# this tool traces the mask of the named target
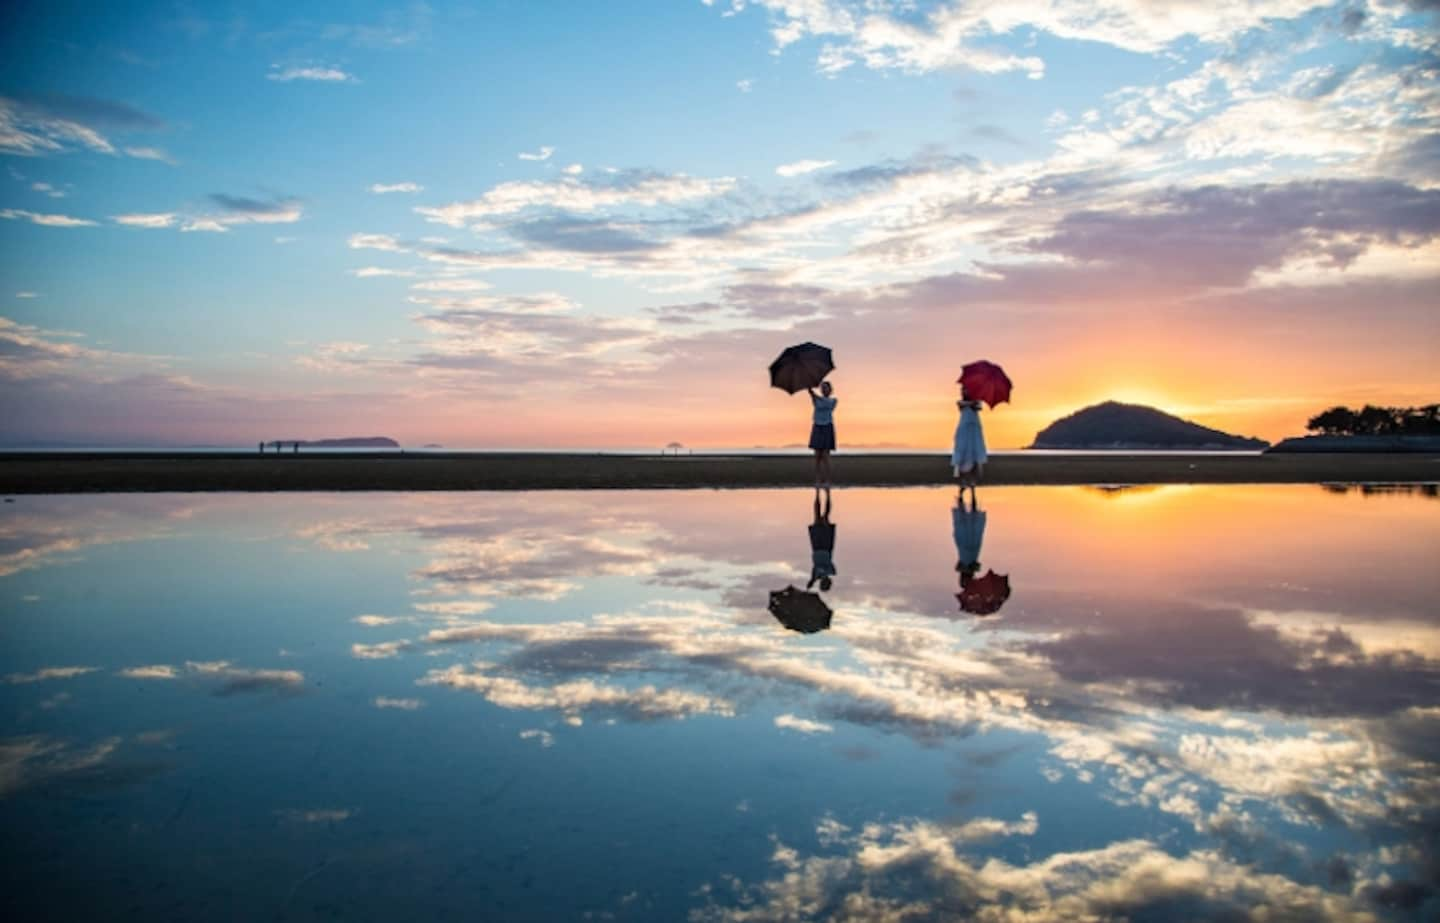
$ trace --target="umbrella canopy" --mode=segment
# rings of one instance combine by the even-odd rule
[[[817,593],[802,591],[791,585],[783,590],[770,592],[769,611],[787,629],[803,633],[814,633],[830,628],[832,611]]]
[[[1008,575],[999,575],[990,569],[982,578],[962,573],[960,580],[961,590],[956,596],[962,610],[975,615],[989,615],[998,611],[1011,594]]]
[[[957,379],[971,399],[985,402],[992,408],[1000,403],[1009,401],[1012,387],[1011,381],[1000,366],[985,360],[966,364],[962,370],[962,375]]]
[[[807,342],[786,348],[769,368],[772,387],[780,388],[790,394],[818,386],[828,373],[834,369],[831,350],[818,344]]]

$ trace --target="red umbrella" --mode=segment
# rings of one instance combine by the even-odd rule
[[[1011,394],[1012,383],[1001,367],[986,360],[968,363],[963,367],[961,377],[957,379],[971,399],[983,401],[993,409],[999,403],[1008,402]]]
[[[956,594],[961,610],[976,615],[989,615],[998,611],[1011,594],[1008,575],[999,575],[989,569],[983,578],[961,573],[961,592]]]

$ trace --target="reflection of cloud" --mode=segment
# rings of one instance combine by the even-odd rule
[[[775,726],[781,728],[795,730],[805,734],[828,733],[833,732],[833,726],[825,723],[803,718],[787,713],[774,717]]]
[[[124,741],[119,737],[107,738],[87,748],[77,748],[66,742],[44,736],[37,735],[0,740],[0,798],[36,789],[73,794],[82,794],[125,787],[142,783],[168,770],[169,766],[151,761],[117,760]]]
[[[412,711],[420,709],[425,704],[422,700],[414,698],[396,698],[380,696],[373,699],[372,703],[376,708],[385,709],[394,709]]]
[[[357,812],[353,809],[345,808],[343,809],[312,809],[304,810],[292,809],[276,810],[276,815],[284,820],[294,823],[315,824],[321,823],[330,824],[342,822],[350,818]]]
[[[304,676],[300,671],[292,670],[260,669],[235,667],[228,661],[186,661],[183,670],[174,666],[162,664],[126,668],[119,671],[121,676],[134,679],[159,680],[171,680],[186,675],[219,682],[213,694],[221,696],[267,691],[283,694],[297,693],[303,688]]]
[[[549,748],[554,746],[555,740],[554,736],[547,731],[540,729],[528,729],[518,732],[521,739],[530,739],[537,740],[542,748]]]
[[[715,900],[690,916],[694,921],[885,920],[960,919],[983,921],[1148,919],[1275,919],[1329,921],[1367,921],[1375,919],[1352,898],[1233,862],[1212,851],[1199,850],[1175,857],[1146,839],[1125,840],[1097,849],[1054,854],[1025,865],[972,856],[963,851],[967,842],[997,836],[1033,835],[1038,825],[1034,813],[1015,823],[983,818],[955,828],[924,822],[867,825],[856,834],[833,822],[822,823],[816,834],[828,853],[808,856],[779,843],[771,857],[778,876],[753,885],[735,884],[735,906],[725,906]]]
[[[733,715],[733,706],[723,699],[679,689],[660,689],[650,684],[631,688],[600,684],[590,680],[575,680],[548,686],[532,686],[517,678],[485,674],[478,663],[472,672],[460,666],[430,671],[419,683],[423,685],[444,685],[456,689],[476,692],[500,707],[525,710],[556,709],[570,716],[593,710],[617,714],[633,720],[676,719],[698,714]]]
[[[127,678],[136,679],[159,680],[169,680],[178,678],[181,673],[172,665],[150,665],[124,669],[120,671],[120,675]]]
[[[373,644],[353,644],[351,648],[352,656],[358,659],[387,659],[397,655],[411,646],[410,641],[400,640],[395,640]]]
[[[67,666],[65,667],[45,667],[31,673],[14,673],[3,676],[3,681],[8,684],[27,684],[56,679],[66,679],[97,671],[98,667],[80,666]]]

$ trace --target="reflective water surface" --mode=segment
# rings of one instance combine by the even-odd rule
[[[19,498],[0,509],[0,905],[7,918],[219,918],[749,920],[856,919],[1433,919],[1440,908],[1440,507],[1434,492],[1304,487],[982,488],[977,511],[946,490],[837,490],[828,513],[808,491]]]

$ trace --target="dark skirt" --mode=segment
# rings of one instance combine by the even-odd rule
[[[809,441],[809,448],[814,450],[834,451],[836,447],[835,430],[833,424],[821,425],[813,425]]]

